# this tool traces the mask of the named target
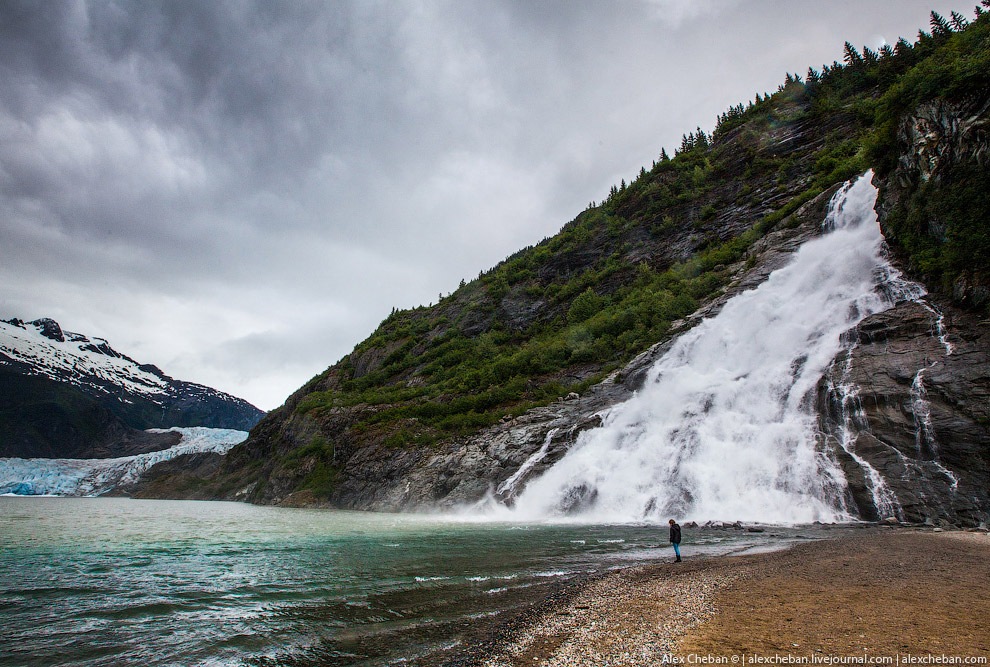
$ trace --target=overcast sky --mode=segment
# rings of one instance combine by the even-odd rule
[[[270,409],[369,335],[392,308],[430,303],[516,250],[553,233],[622,178],[629,179],[696,126],[711,130],[720,111],[778,86],[786,74],[841,59],[844,40],[873,47],[928,28],[929,10],[971,14],[974,2],[693,0],[328,2],[1,1],[0,6],[0,318],[53,316],[67,329],[107,338],[116,349],[181,379],[205,383]]]

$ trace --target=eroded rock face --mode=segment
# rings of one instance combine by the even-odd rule
[[[901,519],[917,523],[942,521],[969,526],[987,522],[990,499],[990,328],[979,317],[944,304],[907,302],[863,320],[851,333],[855,346],[838,357],[820,384],[819,407],[823,430],[848,479],[851,504],[863,518],[876,519],[892,511]],[[870,484],[870,469],[881,475],[887,492]],[[885,499],[892,507],[883,508]]]
[[[908,188],[920,181],[938,180],[949,166],[969,159],[985,166],[990,160],[990,98],[975,97],[965,102],[949,102],[939,99],[920,105],[901,125],[897,141],[904,147],[895,173],[896,185],[901,188]]]
[[[990,292],[980,277],[986,268],[977,266],[959,276],[949,291],[928,285],[936,293],[924,303],[906,303],[862,321],[853,333],[858,345],[850,353],[837,359],[829,376],[823,379],[819,402],[824,428],[849,480],[851,500],[865,518],[877,516],[877,494],[872,488],[868,466],[884,479],[900,518],[918,522],[943,520],[964,525],[977,525],[990,517],[990,357],[990,323],[980,312],[990,301]],[[987,167],[990,160],[990,99],[984,94],[961,101],[934,100],[921,105],[902,120],[898,134],[900,153],[896,169],[885,178],[873,179],[879,191],[877,210],[881,228],[889,238],[888,219],[897,210],[903,215],[922,205],[918,192],[936,192],[952,183],[953,170],[962,164]],[[946,241],[945,221],[927,214],[922,231],[941,244]],[[850,415],[837,393],[843,383],[858,386],[857,414]],[[844,417],[856,431],[845,449],[838,445]]]
[[[984,91],[962,101],[933,100],[920,105],[902,120],[896,137],[900,152],[896,168],[885,178],[875,178],[874,183],[879,189],[877,211],[882,231],[891,242],[895,253],[902,253],[897,237],[887,219],[897,218],[896,211],[905,214],[923,207],[919,199],[956,184],[958,167],[967,166],[978,171],[990,168],[990,96]],[[976,310],[990,307],[990,283],[984,266],[971,266],[954,279],[951,289],[944,294],[957,305]],[[944,212],[929,209],[924,211],[917,231],[939,245],[946,244],[951,234],[949,220]],[[942,288],[937,285],[931,285],[932,290]]]

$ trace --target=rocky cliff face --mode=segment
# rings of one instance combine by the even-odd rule
[[[838,358],[820,387],[819,404],[824,429],[849,480],[853,501],[862,516],[872,519],[885,510],[912,522],[948,521],[970,526],[990,522],[990,325],[984,313],[990,294],[984,281],[986,267],[969,267],[948,290],[934,283],[932,296],[920,303],[905,303],[863,321],[851,335],[857,343],[851,352]],[[947,243],[954,210],[928,210],[920,195],[933,196],[958,185],[951,180],[968,164],[985,169],[990,152],[990,97],[975,95],[964,101],[950,102],[938,99],[922,104],[904,117],[897,133],[899,156],[896,167],[887,177],[874,179],[879,191],[877,210],[881,227],[908,273],[919,273],[904,242],[901,221],[919,213],[925,214],[922,232],[938,244]]]
[[[986,225],[985,189],[990,168],[990,93],[975,91],[967,99],[955,101],[937,99],[920,104],[901,121],[897,133],[898,160],[894,170],[875,181],[880,193],[877,208],[882,230],[898,256],[908,270],[920,276],[929,273],[931,288],[966,309],[985,310],[990,304],[990,277],[987,266],[978,266],[971,256],[960,266],[951,266],[951,258],[939,263],[939,254],[958,253],[957,245],[986,245],[986,240],[980,232]],[[949,284],[939,284],[940,273],[945,274]]]
[[[946,304],[925,301],[903,303],[889,310],[866,318],[849,335],[855,344],[851,351],[838,356],[819,388],[819,411],[824,433],[849,482],[852,504],[867,520],[892,515],[915,523],[944,521],[969,526],[990,522],[988,488],[990,477],[990,327],[984,319]]]

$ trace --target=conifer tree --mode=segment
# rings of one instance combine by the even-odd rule
[[[662,147],[661,152],[661,157],[660,155],[661,162],[667,162],[669,161],[669,157],[665,150],[666,149]]]
[[[950,12],[951,18],[951,23],[954,30],[959,31],[964,30],[968,24],[967,19],[954,10]]]
[[[708,138],[703,130],[699,127],[696,128],[697,130],[695,137],[695,141],[694,145],[699,147],[706,148],[709,146]]]
[[[857,50],[850,42],[846,41],[844,47],[844,61],[848,67],[857,67],[862,64],[862,58]]]
[[[932,30],[932,36],[938,39],[946,38],[951,33],[951,29],[947,20],[935,11],[931,11],[930,18],[930,22]]]
[[[911,55],[913,49],[912,45],[904,38],[902,36],[895,45],[894,50],[895,58],[903,59]]]

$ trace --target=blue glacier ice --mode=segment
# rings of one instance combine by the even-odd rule
[[[207,452],[225,453],[235,445],[245,440],[249,434],[245,431],[200,427],[174,427],[170,429],[150,429],[154,432],[177,431],[183,436],[178,444],[168,449],[134,456],[105,459],[44,459],[0,458],[0,494],[12,495],[95,496],[105,494],[120,485],[135,483],[142,473],[155,464],[183,454]]]

